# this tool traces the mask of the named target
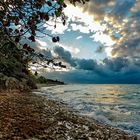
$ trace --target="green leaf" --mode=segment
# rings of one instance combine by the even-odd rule
[[[61,14],[61,12],[57,11],[55,11],[56,18],[57,16],[58,18]]]
[[[64,0],[58,0],[58,2],[60,5],[64,3]]]

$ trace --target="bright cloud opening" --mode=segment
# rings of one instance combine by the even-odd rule
[[[78,54],[80,51],[80,49],[78,48],[67,45],[59,43],[57,43],[57,45],[72,53],[73,54]]]
[[[42,41],[38,39],[35,40],[40,44],[40,45],[44,47],[48,46],[48,44],[44,41]]]
[[[112,52],[113,48],[112,47],[108,47],[104,49],[106,50],[105,51],[108,57],[114,58],[118,56],[117,55],[113,55]]]
[[[94,34],[90,37],[93,38],[94,41],[102,43],[102,44],[107,46],[111,46],[115,44],[115,40],[114,42],[111,37],[108,35],[102,33],[102,32],[98,32]]]

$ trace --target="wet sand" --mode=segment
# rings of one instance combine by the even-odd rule
[[[30,140],[138,140],[140,139],[136,136],[131,135],[118,129],[115,129],[110,126],[100,124],[95,121],[85,117],[79,115],[75,112],[70,109],[64,104],[59,102],[53,101],[44,96],[35,94],[33,93],[13,91],[11,93],[4,91],[0,93],[0,140],[25,140],[23,139]]]

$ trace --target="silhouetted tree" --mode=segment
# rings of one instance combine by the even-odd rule
[[[66,18],[64,13],[63,10],[67,6],[64,1],[65,0],[0,0],[0,73],[3,73],[9,75],[14,75],[14,71],[18,71],[16,70],[19,69],[18,72],[22,71],[25,75],[29,73],[28,68],[28,63],[32,61],[32,63],[38,63],[37,61],[33,61],[36,56],[39,60],[44,62],[45,63],[41,65],[45,67],[46,67],[51,64],[52,65],[64,68],[66,68],[67,67],[60,62],[56,62],[55,59],[47,59],[44,55],[40,53],[36,53],[34,49],[30,47],[31,46],[27,43],[21,45],[20,42],[21,39],[24,38],[31,41],[31,42],[35,42],[37,37],[38,33],[41,33],[46,35],[52,38],[52,42],[57,42],[60,40],[59,36],[54,36],[50,34],[47,33],[43,25],[45,24],[50,25],[46,23],[51,20],[54,21],[54,28],[56,28],[57,20],[57,18],[60,18],[63,25],[67,24],[66,23]],[[84,4],[86,0],[69,0],[72,4],[76,5],[76,1]]]
[[[62,24],[65,25],[66,21],[65,15],[63,11],[64,7],[65,9],[67,5],[65,4],[64,0],[1,0],[0,3],[0,31],[1,39],[7,38],[8,39],[16,41],[14,42],[19,42],[21,38],[25,37],[34,42],[38,31],[39,32],[40,32],[51,37],[53,42],[57,42],[59,41],[59,37],[57,36],[53,36],[44,32],[44,29],[43,24],[48,22],[46,21],[48,21],[53,19],[54,23],[54,29],[56,26],[57,22],[56,18],[61,18]],[[74,4],[77,2],[86,2],[83,0],[70,0],[71,3]]]

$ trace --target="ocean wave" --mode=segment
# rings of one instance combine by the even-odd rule
[[[124,85],[126,86],[120,85],[109,85],[108,84],[107,89],[105,85],[97,85],[99,86],[93,85],[67,85],[63,86],[59,86],[43,88],[42,87],[41,92],[43,92],[50,98],[56,100],[62,101],[67,104],[72,108],[79,111],[81,115],[85,115],[96,120],[101,123],[108,124],[126,131],[130,131],[131,133],[135,133],[140,134],[140,103],[139,105],[140,99],[140,85],[133,87],[133,85]]]

